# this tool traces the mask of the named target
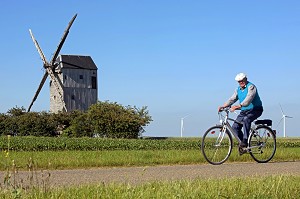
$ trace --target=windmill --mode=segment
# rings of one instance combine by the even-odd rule
[[[286,118],[293,118],[291,116],[285,115],[282,108],[280,104],[279,103],[282,115],[282,117],[279,122],[278,125],[283,119],[283,136],[286,137]]]
[[[68,35],[70,29],[78,14],[75,14],[69,23],[50,61],[48,62],[37,41],[34,37],[32,31],[29,30],[31,37],[40,56],[43,62],[43,66],[45,70],[44,74],[36,92],[27,110],[29,112],[33,104],[36,100],[48,76],[50,77],[50,112],[57,112],[61,111],[65,112],[76,109],[86,110],[89,105],[97,102],[97,67],[89,56],[59,55],[61,49]]]
[[[184,125],[184,119],[190,115],[188,115],[186,116],[181,118],[181,137],[183,137]]]

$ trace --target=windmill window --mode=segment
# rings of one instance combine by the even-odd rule
[[[75,95],[72,95],[71,98],[73,100],[75,100]]]
[[[97,89],[97,81],[95,76],[92,76],[91,79],[92,83],[91,81],[92,85],[92,89]]]
[[[82,79],[83,79],[83,75],[79,75],[79,78]]]
[[[65,74],[64,77],[65,81],[67,78],[67,76]]]

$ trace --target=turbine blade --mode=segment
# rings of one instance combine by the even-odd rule
[[[278,123],[276,127],[276,129],[284,118],[284,116],[283,116]]]
[[[73,23],[77,16],[77,14],[75,14],[69,23],[64,33],[58,46],[57,47],[57,48],[50,62],[51,66],[53,66],[56,59],[65,41],[71,27]]]
[[[37,98],[46,80],[48,76],[48,74],[46,71],[42,79],[36,92],[32,100],[31,104],[30,104],[28,109],[27,112],[28,112],[30,111],[33,104]]]
[[[282,115],[284,115],[284,114],[281,104],[279,104],[281,111]]]

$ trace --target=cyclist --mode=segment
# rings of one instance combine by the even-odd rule
[[[241,141],[240,146],[241,148],[248,146],[247,142],[251,125],[253,121],[262,115],[263,109],[262,102],[259,96],[256,86],[252,83],[247,80],[247,76],[243,73],[238,73],[235,78],[239,85],[237,89],[235,89],[234,94],[225,102],[223,106],[218,107],[218,111],[226,107],[231,106],[230,111],[232,112],[239,109],[241,110],[236,120],[239,122],[234,122],[232,126],[235,132],[238,136]],[[239,104],[232,106],[237,100],[239,100]],[[244,132],[242,132],[242,126]]]

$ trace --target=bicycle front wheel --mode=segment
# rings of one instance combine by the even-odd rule
[[[255,161],[259,163],[265,163],[271,160],[273,157],[276,151],[276,137],[272,129],[266,126],[258,126],[255,131],[251,133],[249,140],[250,154]]]
[[[218,125],[208,129],[204,134],[201,145],[201,150],[204,157],[208,162],[214,165],[218,165],[224,163],[229,157],[231,153],[232,149],[232,138],[227,129],[220,125]]]

